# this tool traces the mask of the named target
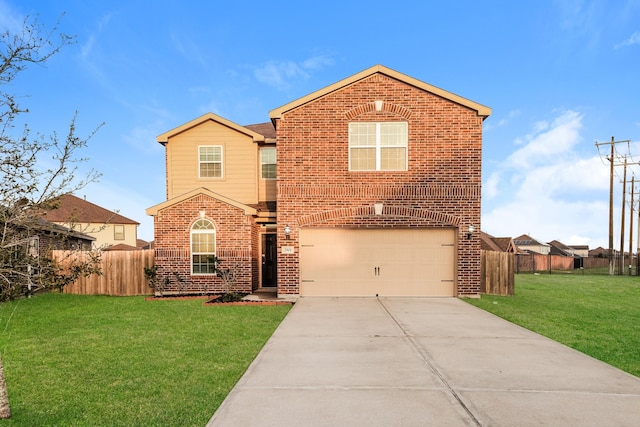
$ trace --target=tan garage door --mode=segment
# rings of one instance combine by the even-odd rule
[[[455,292],[455,233],[453,229],[328,229],[302,228],[300,232],[300,259],[301,287],[300,292],[302,296],[394,296],[453,296]]]

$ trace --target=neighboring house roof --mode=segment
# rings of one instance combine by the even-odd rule
[[[381,65],[376,65],[310,94],[270,111],[269,115],[272,120],[279,119],[286,112],[308,103],[328,94],[339,90],[360,80],[367,78],[376,73],[380,73],[438,96],[476,111],[478,115],[484,119],[492,113],[490,108],[437,87],[426,83]]]
[[[205,188],[201,187],[173,198],[164,202],[151,207],[146,210],[146,214],[152,216],[156,216],[159,211],[191,198],[200,194],[206,195],[213,198],[242,210],[243,210],[246,215],[256,215],[257,211],[255,208],[241,203],[234,200],[211,191]]]
[[[589,256],[592,257],[604,256],[609,254],[609,250],[604,248],[600,246],[600,247],[590,250],[589,251]],[[614,252],[615,254],[615,249]]]
[[[552,255],[573,256],[574,256],[574,252],[571,248],[556,240],[552,240],[554,241],[548,242],[549,246],[551,246],[550,252]]]
[[[137,239],[136,242],[136,247],[140,249],[145,249],[150,248],[150,243],[142,239]]]
[[[253,142],[265,142],[265,135],[262,134],[217,115],[213,113],[207,113],[199,117],[184,124],[157,136],[157,142],[163,145],[167,144],[169,139],[170,138],[175,136],[210,120],[228,127],[253,138]]]
[[[549,247],[550,245],[546,243],[541,242],[525,234],[513,239],[515,244],[518,246],[545,246]]]
[[[58,203],[58,207],[46,213],[43,217],[46,221],[61,223],[66,223],[70,222],[83,223],[116,224],[128,224],[139,225],[139,223],[123,216],[117,213],[106,209],[71,194],[67,194],[60,197]]]
[[[117,244],[104,248],[103,251],[126,251],[141,250],[141,248],[125,244]]]
[[[71,237],[92,242],[96,240],[95,237],[89,235],[69,228],[52,222],[47,221],[43,219],[39,219],[38,222],[41,225],[38,230],[45,232],[57,235],[67,235]]]
[[[481,249],[502,252],[513,252],[515,253],[520,252],[516,245],[514,243],[512,238],[508,237],[502,237],[498,238],[491,235],[487,233],[480,231],[481,245]]]

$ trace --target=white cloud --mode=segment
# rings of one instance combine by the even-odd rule
[[[507,160],[510,167],[527,169],[535,165],[544,164],[570,151],[579,141],[579,131],[582,126],[582,114],[572,111],[567,111],[559,116],[550,124],[546,122],[536,122],[533,133],[516,140],[516,144],[524,146],[511,154]]]
[[[491,174],[488,180],[483,183],[482,190],[483,197],[488,198],[494,198],[498,193],[498,188],[500,181],[500,173],[496,171]]]
[[[170,35],[173,46],[180,54],[182,56],[188,60],[199,64],[204,67],[207,67],[207,56],[203,51],[201,47],[197,42],[197,38],[190,38],[184,34],[172,31]]]
[[[496,123],[488,122],[483,125],[483,131],[486,132],[508,125],[512,120],[520,115],[520,110],[512,110],[508,112],[507,117],[502,118]]]
[[[592,155],[580,156],[578,149],[582,139],[580,134],[584,115],[575,111],[564,111],[552,120],[534,123],[532,133],[516,139],[523,144],[494,169],[483,184],[483,206],[482,229],[492,235],[516,237],[525,233],[543,241],[558,240],[567,244],[588,244],[594,247],[606,244],[608,229],[608,200],[609,170],[593,147]]]
[[[81,58],[86,61],[93,55],[96,42],[98,36],[102,33],[104,29],[109,23],[112,18],[113,14],[106,14],[99,20],[96,26],[96,31],[90,34],[87,38],[86,42],[82,44],[80,50],[81,54]]]
[[[131,129],[128,134],[122,136],[123,141],[129,145],[144,153],[154,153],[161,150],[160,144],[152,144],[156,140],[156,136],[160,133],[159,130],[162,122],[157,120],[156,122],[145,126],[138,126]]]
[[[299,78],[307,79],[309,76],[300,65],[291,61],[270,61],[263,66],[255,70],[254,74],[257,80],[268,85],[281,89],[286,88],[290,86],[290,81]]]
[[[299,62],[291,61],[269,61],[262,66],[254,70],[254,77],[260,82],[279,89],[286,89],[290,87],[293,81],[301,79],[306,81],[310,76],[310,71],[314,71],[319,70],[327,66],[333,65],[333,60],[325,55],[318,55]]]
[[[606,246],[608,241],[608,202],[596,200],[587,201],[567,202],[561,200],[538,196],[530,199],[518,199],[498,207],[483,217],[482,222],[482,230],[499,237],[516,237],[522,234],[528,234],[537,239],[546,242],[558,240],[566,244],[587,244],[592,247]]]
[[[614,49],[618,49],[629,46],[640,44],[640,32],[634,32],[630,37],[619,43],[614,46]]]
[[[319,55],[314,57],[313,57],[303,61],[301,66],[305,69],[310,70],[316,70],[321,69],[325,66],[330,66],[334,64],[333,59],[324,55]]]
[[[4,1],[0,0],[0,32],[5,32],[7,31],[13,34],[17,34],[21,32],[23,27],[24,19],[18,12],[12,9],[11,5]]]

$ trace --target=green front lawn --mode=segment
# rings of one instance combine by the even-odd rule
[[[523,274],[516,275],[515,296],[505,297],[485,295],[479,300],[466,300],[468,302],[524,327],[539,333],[635,375],[640,377],[640,276],[603,276],[560,273],[535,275]]]
[[[0,304],[0,352],[3,359],[13,417],[7,421],[0,421],[0,426],[43,426],[48,425],[71,426],[204,426],[289,310],[290,306],[256,306],[204,307],[201,300],[165,301],[145,301],[143,297],[114,297],[47,294],[24,300]]]

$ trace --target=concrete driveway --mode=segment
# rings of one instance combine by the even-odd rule
[[[296,304],[210,421],[207,426],[538,426],[640,426],[640,379],[483,311],[455,298],[300,298]]]

